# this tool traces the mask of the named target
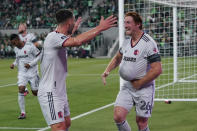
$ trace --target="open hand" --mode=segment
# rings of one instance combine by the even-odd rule
[[[106,78],[109,74],[109,72],[105,72],[101,75],[103,83],[105,86],[106,84]]]
[[[76,21],[74,26],[77,27],[77,30],[79,26],[82,21],[82,17],[78,17],[77,21]]]
[[[78,28],[79,28],[80,24],[82,21],[82,17],[78,17],[77,21],[75,23],[74,27],[72,31],[72,33],[73,35]]]
[[[117,26],[116,21],[117,23],[117,17],[115,17],[112,15],[110,16],[105,19],[103,18],[105,17],[101,16],[101,21],[100,19],[99,27],[100,27],[102,31],[106,30],[112,27],[116,27]]]

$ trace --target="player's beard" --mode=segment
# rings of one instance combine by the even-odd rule
[[[73,24],[69,26],[68,33],[70,36],[72,33],[72,31],[74,27],[74,24]]]

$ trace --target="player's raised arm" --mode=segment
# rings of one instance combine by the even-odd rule
[[[79,17],[75,23],[74,28],[73,28],[71,36],[72,36],[79,27],[82,21],[82,17]]]
[[[112,27],[114,27],[118,24],[116,24],[117,20],[117,18],[112,15],[112,16],[107,17],[109,18],[104,19],[104,18],[102,15],[100,22],[98,26],[90,30],[79,35],[75,37],[71,37],[63,43],[63,46],[66,47],[75,46],[79,46],[83,44],[83,43],[88,41],[92,39],[97,36],[97,35],[103,31],[108,29]]]

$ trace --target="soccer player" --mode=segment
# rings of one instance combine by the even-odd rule
[[[21,40],[22,41],[26,43],[26,42],[30,42],[34,44],[38,49],[40,45],[41,44],[39,44],[37,39],[35,35],[32,33],[27,32],[27,27],[26,23],[20,23],[18,30],[19,36]]]
[[[40,48],[41,45],[39,44],[37,39],[35,35],[32,33],[27,32],[27,27],[26,23],[20,23],[19,27],[18,28],[19,37],[21,40],[22,41],[25,43],[27,42],[32,43],[38,48]],[[29,93],[27,88],[25,88],[24,96],[25,96]]]
[[[14,50],[16,55],[16,59],[14,63],[10,65],[10,68],[13,69],[17,64],[18,70],[18,86],[19,90],[18,97],[18,102],[21,112],[20,117],[19,115],[18,119],[24,119],[26,118],[25,107],[25,101],[24,96],[25,88],[28,82],[30,84],[32,92],[33,95],[37,96],[38,86],[39,82],[38,69],[37,61],[38,63],[40,51],[36,48],[34,44],[28,42],[24,43],[24,42],[20,40],[19,36],[16,34],[12,34],[10,37],[11,43],[15,46]]]
[[[119,73],[121,77],[123,82],[120,86],[121,87],[116,99],[114,109],[114,119],[119,131],[131,131],[131,129],[127,121],[126,122],[126,117],[134,105],[136,109],[136,120],[138,127],[139,131],[150,131],[148,124],[148,119],[151,115],[154,102],[155,84],[155,80],[162,72],[161,59],[158,50],[156,42],[147,34],[142,31],[142,19],[138,13],[134,12],[128,12],[125,16],[124,22],[125,26],[125,31],[126,35],[130,36],[130,39],[126,39],[115,56],[114,56],[102,75],[102,79],[105,86],[106,82],[106,78],[109,74],[111,70],[115,69],[116,67],[120,65],[119,69]]]
[[[38,97],[42,112],[46,121],[48,125],[50,125],[53,131],[67,131],[71,123],[69,107],[67,97],[65,81],[67,74],[67,66],[66,47],[79,46],[92,39],[96,36],[101,32],[117,25],[114,23],[117,22],[117,18],[111,16],[105,19],[102,17],[98,26],[94,28],[75,37],[71,37],[71,36],[75,21],[75,19],[72,12],[68,10],[63,9],[56,12],[56,18],[58,26],[55,31],[48,34],[45,40],[41,60],[41,72],[42,76],[39,84]]]

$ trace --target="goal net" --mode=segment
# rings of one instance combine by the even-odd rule
[[[156,89],[155,100],[163,100],[168,99],[174,101],[197,101],[197,0],[124,0],[124,12],[135,11],[139,13],[143,17],[144,32],[146,32],[154,38],[158,44],[158,46],[162,58],[162,62],[163,72],[160,76],[156,81]]]

